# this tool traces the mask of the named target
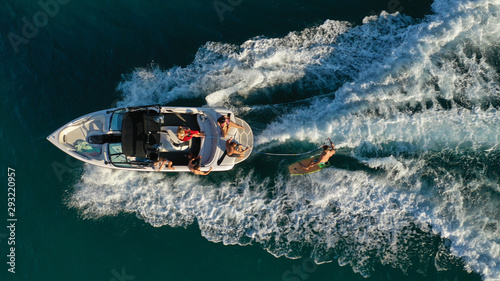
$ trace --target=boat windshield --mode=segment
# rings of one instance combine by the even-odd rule
[[[121,143],[109,143],[108,149],[109,153],[109,158],[111,162],[114,166],[120,167],[131,168],[139,168],[151,165],[152,161],[146,158],[134,157],[129,157],[123,154],[122,145]]]
[[[111,118],[110,125],[110,130],[115,131],[120,131],[122,127],[122,122],[124,114],[128,111],[125,109],[121,109],[123,110],[118,110],[114,112]]]
[[[133,166],[128,163],[127,158],[123,153],[122,151],[122,147],[121,143],[110,143],[109,146],[109,158],[111,162],[114,165],[118,167],[131,167]]]

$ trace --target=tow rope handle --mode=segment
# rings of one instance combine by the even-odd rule
[[[334,145],[330,138],[328,138],[329,143],[330,141],[330,146],[331,146],[333,150],[335,150]]]

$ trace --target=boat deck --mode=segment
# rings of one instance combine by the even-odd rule
[[[165,171],[184,172],[189,171],[187,165],[191,156],[202,156],[201,166],[203,172],[212,169],[216,171],[226,171],[232,169],[235,164],[245,160],[251,153],[251,149],[245,153],[242,159],[231,157],[224,157],[226,148],[226,140],[230,137],[244,146],[253,147],[253,133],[247,123],[231,114],[231,120],[244,127],[244,129],[230,128],[227,138],[223,138],[217,119],[233,112],[225,109],[174,107],[160,107],[155,105],[135,108],[122,108],[107,110],[103,110],[86,115],[67,124],[48,136],[48,140],[65,152],[80,160],[97,166],[129,170],[153,171],[152,163],[161,157],[169,160],[174,163],[175,170],[161,170]],[[177,130],[179,126],[187,127],[192,130],[204,132],[206,137],[195,137],[186,142],[181,142],[177,137]]]

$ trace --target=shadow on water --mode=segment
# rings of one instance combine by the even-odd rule
[[[351,171],[361,171],[369,173],[382,173],[383,171],[382,169],[376,168],[369,167],[369,166],[355,158],[347,155],[341,154],[337,154],[332,157],[329,160],[331,164],[327,169],[334,168],[346,170]]]

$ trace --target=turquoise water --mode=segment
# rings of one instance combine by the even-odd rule
[[[342,1],[172,1],[74,1],[20,2],[0,0],[0,91],[3,98],[1,136],[5,149],[1,156],[3,179],[0,243],[3,265],[0,280],[500,280],[499,173],[500,45],[500,2],[493,0],[469,1]],[[330,168],[308,176],[288,177],[287,166],[300,159],[293,157],[272,157],[256,154],[228,173],[213,173],[205,178],[186,174],[133,173],[99,169],[74,160],[47,142],[45,137],[68,121],[87,113],[115,106],[155,103],[196,106],[208,105],[230,108],[253,127],[258,151],[284,153],[307,151],[331,138],[339,148]],[[15,169],[16,229],[12,234],[7,228],[8,167]],[[15,235],[15,274],[8,272],[9,238]]]

